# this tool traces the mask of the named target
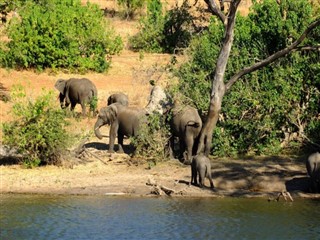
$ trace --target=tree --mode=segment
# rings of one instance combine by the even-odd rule
[[[252,65],[241,70],[235,74],[226,82],[224,78],[228,61],[233,43],[235,23],[237,10],[241,1],[242,0],[232,0],[228,1],[229,5],[226,12],[224,6],[224,0],[219,0],[219,3],[213,0],[205,0],[209,10],[213,15],[217,16],[219,20],[223,23],[225,30],[225,34],[216,64],[213,68],[214,69],[210,75],[211,85],[210,102],[207,116],[200,137],[198,149],[198,153],[203,152],[207,155],[209,154],[211,146],[213,131],[215,129],[219,116],[220,110],[221,112],[222,101],[225,95],[231,88],[233,84],[245,75],[260,69],[274,62],[278,59],[294,51],[303,50],[311,50],[320,49],[320,45],[314,46],[301,46],[302,43],[311,31],[320,25],[320,18],[315,19],[296,40],[287,46],[266,58]]]

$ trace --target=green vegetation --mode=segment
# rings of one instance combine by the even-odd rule
[[[41,164],[55,164],[59,162],[61,153],[65,151],[70,139],[70,135],[66,132],[65,127],[68,123],[65,119],[65,115],[63,111],[57,108],[53,101],[55,98],[53,92],[43,92],[40,96],[35,99],[30,98],[26,93],[23,87],[17,85],[12,92],[12,100],[13,104],[12,111],[14,119],[13,121],[4,123],[2,127],[3,135],[3,144],[4,144],[17,149],[23,156],[23,163],[28,167],[38,166]]]
[[[147,120],[148,124],[142,124],[139,131],[139,135],[131,139],[132,144],[136,147],[135,155],[141,157],[150,161],[150,164],[160,162],[168,159],[168,148],[169,138],[170,134],[168,126],[166,124],[164,116],[156,113],[149,115]]]
[[[191,26],[192,21],[192,17],[188,11],[190,7],[187,0],[180,6],[176,6],[172,9],[164,13],[162,4],[160,0],[149,0],[147,6],[147,15],[141,19],[139,28],[141,29],[137,34],[129,39],[130,47],[133,50],[137,51],[142,50],[147,52],[168,53],[173,53],[175,49],[184,48],[188,45],[192,35],[193,30]]]
[[[320,55],[318,51],[297,51],[275,63],[244,77],[233,86],[224,99],[220,119],[214,133],[212,146],[214,154],[226,156],[251,153],[258,154],[277,154],[285,150],[299,150],[307,144],[313,142],[320,144],[319,112],[320,104]],[[249,66],[258,60],[263,59],[288,45],[299,36],[318,13],[307,1],[281,1],[279,5],[276,1],[266,0],[262,2],[255,1],[251,13],[246,17],[238,16],[235,29],[235,39],[225,76],[227,80],[244,67]],[[193,39],[189,47],[190,59],[177,70],[176,74],[179,78],[178,90],[194,101],[197,107],[203,112],[207,111],[209,104],[211,83],[208,78],[214,69],[215,63],[220,50],[221,42],[224,33],[219,21],[212,20],[210,26],[202,35]],[[319,26],[306,41],[304,45],[319,45]]]
[[[24,6],[17,9],[19,16],[12,18],[8,27],[7,32],[10,42],[1,47],[0,54],[1,63],[3,67],[19,68],[34,68],[41,70],[48,68],[54,69],[65,69],[75,72],[85,72],[91,70],[99,72],[103,72],[107,70],[110,64],[110,56],[119,52],[122,48],[122,41],[120,37],[116,36],[113,30],[107,23],[103,17],[103,14],[97,5],[87,3],[86,7],[82,5],[80,0],[44,0],[32,1],[30,0],[25,2]]]
[[[130,19],[134,18],[135,15],[137,10],[141,10],[144,6],[146,2],[146,0],[117,0],[117,3],[123,8],[125,13],[125,17],[128,19]]]

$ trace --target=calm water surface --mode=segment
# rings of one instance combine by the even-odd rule
[[[0,195],[0,239],[99,239],[320,239],[320,200],[298,200],[292,203],[282,202],[269,202],[264,199],[225,198],[221,199],[209,198],[174,199],[170,198],[141,198],[94,196],[64,196],[20,195]]]

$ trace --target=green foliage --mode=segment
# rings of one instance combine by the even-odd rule
[[[95,112],[97,109],[98,102],[98,98],[95,96],[93,97],[92,97],[91,101],[89,103],[90,112]]]
[[[83,72],[90,70],[101,72],[107,70],[110,64],[110,56],[119,52],[122,48],[122,41],[105,21],[102,13],[98,6],[89,3],[85,6],[81,5],[81,1],[77,0],[42,0],[37,2],[33,1],[27,1],[24,7],[19,9],[19,18],[13,18],[8,29],[8,35],[11,40],[8,44],[9,50],[6,55],[6,63],[8,67],[23,68],[36,68],[40,70],[47,68],[57,69],[64,68],[74,71]]]
[[[123,8],[125,12],[125,16],[128,20],[129,17],[130,19],[134,18],[136,11],[143,8],[146,2],[146,0],[117,0],[117,3]]]
[[[320,52],[303,51],[293,53],[262,69],[244,77],[233,85],[232,90],[223,98],[222,113],[213,137],[213,152],[218,155],[231,155],[252,153],[259,154],[276,154],[283,150],[284,146],[300,148],[306,144],[304,134],[308,138],[319,144],[319,127],[320,95],[319,87],[320,75]],[[238,16],[235,29],[235,38],[225,76],[226,80],[243,68],[263,59],[288,45],[298,37],[304,31],[315,15],[315,9],[307,2],[302,0],[278,2],[272,0],[256,1],[248,17]],[[178,88],[183,94],[192,99],[200,110],[207,111],[209,104],[211,81],[211,77],[220,49],[224,28],[220,22],[213,20],[208,29],[203,35],[192,40],[190,47],[190,60],[180,66],[176,74],[179,78]],[[305,40],[305,45],[319,45],[319,27]],[[283,145],[288,134],[294,136],[287,145]]]
[[[184,48],[188,46],[191,36],[193,30],[191,24],[193,19],[189,12],[190,7],[187,0],[180,6],[176,6],[167,12],[163,13],[163,7],[160,0],[149,0],[147,6],[147,16],[140,21],[140,29],[139,33],[129,39],[130,48],[136,51],[141,50],[149,52],[164,52],[173,53],[175,49]]]
[[[148,116],[147,123],[149,124],[142,124],[139,130],[139,135],[131,139],[132,144],[136,147],[135,154],[140,157],[144,158],[151,161],[155,163],[166,160],[168,157],[168,153],[167,148],[168,150],[169,134],[169,130],[165,122],[164,116],[157,113],[155,113]]]
[[[40,96],[35,99],[33,99],[26,95],[24,88],[20,86],[16,86],[12,93],[12,98],[13,104],[12,111],[14,120],[10,122],[5,122],[2,127],[3,133],[3,143],[17,149],[24,157],[24,164],[29,167],[37,166],[42,163],[58,163],[60,154],[66,149],[70,135],[67,134],[65,127],[68,123],[65,119],[64,112],[59,109],[57,110],[54,103],[55,97],[53,92],[43,92]]]

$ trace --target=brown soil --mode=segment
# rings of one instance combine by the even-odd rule
[[[131,159],[127,154],[107,154],[107,139],[100,141],[92,135],[95,118],[86,118],[79,121],[74,120],[71,127],[72,131],[90,136],[87,146],[88,151],[94,153],[84,161],[80,163],[75,163],[74,159],[65,160],[63,166],[48,166],[31,169],[26,169],[20,165],[7,165],[0,161],[0,193],[34,193],[57,194],[124,194],[144,196],[150,195],[156,188],[147,184],[149,181],[174,190],[173,196],[257,196],[276,197],[281,191],[288,191],[295,196],[316,196],[305,193],[307,189],[307,177],[304,165],[301,161],[281,157],[240,159],[212,159],[212,174],[215,187],[214,191],[208,188],[201,189],[195,186],[189,186],[191,172],[189,166],[182,165],[177,159],[161,163],[151,167],[147,162],[137,159]],[[82,75],[60,73],[54,74],[48,72],[42,73],[0,69],[0,94],[9,94],[14,84],[23,84],[30,96],[34,97],[40,94],[42,89],[56,91],[53,86],[57,78],[84,77],[91,79],[96,85],[99,91],[98,108],[106,105],[106,98],[112,93],[120,91],[128,94],[130,105],[144,107],[147,103],[150,90],[149,79],[156,79],[161,85],[167,81],[166,76],[158,75],[151,75],[147,70],[160,68],[170,61],[170,56],[162,54],[144,54],[134,53],[126,49],[118,56],[113,56],[112,67],[107,74],[90,73]],[[136,31],[136,22],[130,21],[125,21],[112,17],[111,22],[119,33],[125,38]],[[11,102],[0,101],[0,117],[1,123],[12,119],[10,114]],[[110,4],[102,7],[109,7],[115,1],[92,1],[101,4],[106,2]],[[79,105],[75,111],[80,113]],[[107,132],[107,127],[101,130]],[[0,142],[3,136],[0,132]],[[208,181],[205,186],[209,186]]]

